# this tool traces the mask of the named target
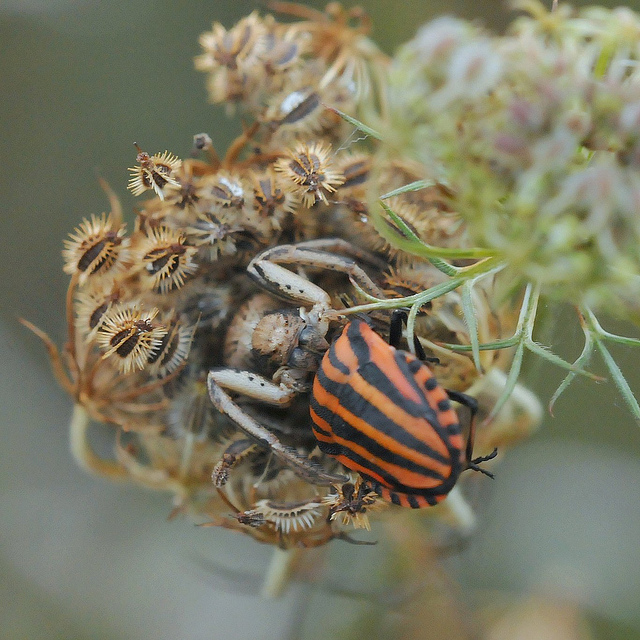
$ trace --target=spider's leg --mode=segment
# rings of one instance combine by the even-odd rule
[[[327,485],[344,482],[346,478],[340,475],[327,473],[319,466],[301,455],[294,449],[285,445],[272,433],[262,425],[243,411],[227,394],[216,380],[218,372],[213,370],[209,375],[207,381],[210,397],[215,407],[230,418],[236,425],[259,444],[271,450],[273,454],[287,464],[297,475],[314,484]],[[278,386],[270,383],[274,388]]]

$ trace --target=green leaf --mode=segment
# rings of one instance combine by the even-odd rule
[[[326,106],[329,110],[334,112],[347,122],[351,124],[359,130],[371,137],[377,140],[382,141],[383,137],[376,131],[355,118],[345,113],[334,107]]]
[[[603,329],[594,313],[588,308],[580,310],[581,320],[585,333],[591,336],[607,367],[615,384],[634,417],[640,423],[640,406],[622,372],[612,356],[604,344],[606,340],[627,346],[640,346],[640,340],[613,334]]]
[[[483,424],[488,425],[495,417],[502,408],[509,398],[513,391],[517,382],[521,369],[524,351],[524,343],[520,343],[517,348],[507,377],[503,391],[489,414],[485,419]]]
[[[574,366],[581,368],[589,364],[593,351],[594,342],[590,332],[585,331],[585,345],[579,357],[573,362]],[[577,371],[570,371],[556,390],[549,402],[548,407],[550,414],[553,415],[553,409],[556,402],[562,394],[569,386],[573,381],[577,375]]]
[[[396,214],[386,203],[380,202],[381,206],[398,229],[392,229],[378,212],[373,212],[372,221],[377,231],[395,247],[417,256],[428,258],[467,259],[495,257],[496,251],[491,249],[475,248],[464,249],[437,247],[423,242],[404,221],[401,217]]]
[[[561,358],[552,352],[546,347],[531,340],[526,340],[525,345],[527,349],[561,368],[568,370],[573,373],[587,377],[595,381],[603,381],[602,377],[585,370]]]
[[[416,191],[434,186],[437,184],[435,181],[419,180],[398,188],[390,192],[385,193],[384,195],[379,196],[379,200],[385,200],[404,193]]]
[[[638,422],[640,422],[640,407],[619,367],[601,340],[596,339],[596,345],[599,351],[602,356],[614,382],[627,405]]]
[[[463,317],[468,328],[474,364],[478,371],[482,372],[480,357],[478,326],[476,312],[473,302],[473,285],[477,279],[466,281],[462,287],[461,297]]]

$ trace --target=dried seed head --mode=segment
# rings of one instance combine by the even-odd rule
[[[321,60],[326,69],[319,83],[320,87],[325,87],[332,83],[341,83],[350,87],[360,100],[371,94],[372,85],[380,86],[379,69],[387,64],[388,59],[367,36],[371,28],[370,18],[361,7],[346,9],[336,2],[328,3],[324,14],[304,7],[300,11],[297,4],[284,2],[271,3],[280,12],[310,18],[304,22],[294,23],[293,28],[309,34],[309,42],[307,46],[313,56]]]
[[[307,38],[297,30],[290,28],[284,30],[274,23],[270,25],[270,31],[263,37],[259,54],[259,58],[265,69],[266,73],[273,76],[288,73],[302,63],[302,55],[305,51]]]
[[[344,182],[344,176],[338,171],[332,168],[330,157],[331,146],[323,142],[316,142],[309,145],[304,142],[299,142],[296,146],[294,151],[289,153],[289,157],[279,159],[275,165],[275,169],[280,172],[294,194],[301,198],[305,207],[310,208],[319,200],[328,205],[327,193],[333,193],[339,185]]]
[[[113,305],[119,301],[121,294],[119,287],[114,287],[106,290],[102,289],[94,291],[82,291],[77,294],[75,306],[76,320],[76,327],[82,335],[90,335],[97,331],[102,325],[105,315],[109,312]]]
[[[152,322],[159,310],[154,308],[151,312],[143,312],[136,307],[131,306],[127,307],[117,306],[103,317],[103,322],[97,334],[97,344],[103,352],[103,359],[118,356],[118,369],[124,374],[143,369],[148,366],[149,359],[161,346],[162,340],[167,333],[167,328],[161,325]]]
[[[152,188],[160,200],[164,200],[164,187],[168,184],[180,186],[174,175],[175,171],[180,168],[182,161],[176,156],[166,151],[164,153],[151,156],[136,145],[138,152],[136,159],[139,165],[127,169],[132,173],[127,187],[135,196],[139,195]]]
[[[432,286],[424,270],[420,269],[415,269],[410,266],[403,265],[397,268],[390,267],[388,272],[384,273],[382,277],[382,288],[386,296],[393,298],[399,298],[414,295]],[[430,301],[420,307],[420,312],[427,312],[433,307],[433,301]],[[436,283],[439,279],[432,278]]]
[[[112,217],[85,221],[65,249],[65,270],[74,274],[67,299],[70,338],[66,353],[58,355],[45,337],[56,368],[71,365],[58,377],[94,417],[131,432],[118,451],[118,464],[138,482],[173,491],[181,509],[282,548],[318,546],[336,538],[348,540],[344,526],[369,528],[368,513],[386,505],[357,474],[331,490],[312,484],[313,474],[298,475],[254,440],[243,440],[229,406],[220,413],[211,401],[206,380],[211,367],[246,370],[247,393],[259,396],[260,375],[295,396],[286,412],[241,392],[237,405],[244,415],[274,434],[286,448],[326,472],[341,471],[338,462],[319,451],[312,432],[307,428],[312,376],[327,348],[327,327],[338,334],[338,311],[357,302],[362,293],[345,291],[345,274],[332,274],[330,266],[309,267],[309,281],[327,291],[328,309],[298,310],[266,293],[259,294],[246,274],[247,262],[262,249],[317,238],[352,239],[355,251],[344,249],[345,258],[361,261],[387,298],[417,293],[439,282],[426,268],[446,277],[425,261],[407,260],[389,250],[389,268],[365,250],[385,248],[368,217],[379,194],[456,169],[456,160],[425,167],[424,153],[441,152],[427,140],[439,123],[413,128],[421,119],[404,119],[410,141],[428,138],[401,161],[395,135],[386,137],[396,147],[387,153],[335,152],[351,127],[337,113],[373,113],[386,94],[385,57],[367,40],[368,20],[359,10],[343,11],[334,2],[322,13],[302,8],[298,14],[305,22],[286,26],[253,14],[228,31],[219,25],[201,39],[204,50],[196,64],[207,72],[212,100],[238,103],[250,120],[222,160],[217,156],[210,135],[196,135],[194,156],[182,162],[167,152],[154,155],[139,150],[128,188],[136,195],[153,190],[141,207],[132,238],[123,238],[120,209],[111,191]],[[441,358],[437,376],[448,388],[465,390],[478,375],[469,353],[440,354],[438,343],[469,344],[459,292],[452,291],[422,307],[413,331],[426,349]],[[426,242],[458,246],[462,236],[446,232],[461,181],[451,180],[451,194],[439,186],[405,193],[391,208]],[[467,79],[474,102],[482,99],[496,72],[486,47],[468,47],[447,66],[436,91],[450,85],[454,97],[466,90],[455,79]],[[515,123],[515,133],[499,128],[501,158],[522,139],[526,142],[550,119],[534,91],[507,105]],[[488,285],[477,282],[472,293],[479,341],[489,343],[511,332],[500,310],[492,311]],[[419,97],[424,85],[410,82],[408,92],[394,92],[385,112],[406,100],[416,109],[430,106]],[[609,202],[617,184],[601,172],[584,199]],[[624,140],[635,141],[640,108],[621,110],[618,126]],[[592,125],[580,109],[567,122],[568,130],[586,137]],[[555,157],[554,146],[524,145],[527,157]],[[388,332],[389,312],[381,309],[371,315],[381,336]],[[455,142],[469,127],[466,117],[455,119]],[[116,272],[113,277],[89,279],[85,287],[79,276]],[[640,152],[625,148],[628,167]],[[557,191],[556,206],[573,190]],[[475,182],[475,193],[482,195],[483,182]],[[295,273],[299,265],[283,263]]]
[[[333,486],[336,492],[324,497],[322,501],[324,505],[329,506],[330,520],[335,520],[339,518],[343,525],[353,524],[354,528],[370,530],[368,513],[385,508],[386,504],[371,488],[368,483],[359,476],[351,478],[353,481]]]
[[[160,378],[164,378],[186,363],[188,357],[196,327],[195,326],[190,328],[182,325],[178,320],[173,320],[167,323],[167,332],[161,339],[160,343],[157,348],[152,351],[148,358],[148,363],[151,367],[151,370]]]
[[[255,11],[227,31],[220,23],[214,23],[212,31],[203,33],[199,40],[204,52],[195,58],[195,68],[209,74],[208,85],[211,100],[215,103],[227,101],[236,102],[250,98],[251,94],[256,87],[256,75],[263,75],[258,57],[265,47],[266,28],[262,20]]]
[[[348,135],[346,122],[340,118],[334,110],[327,108],[327,104],[350,113],[356,109],[353,96],[348,87],[341,84],[332,83],[323,89],[318,88],[319,75],[325,67],[308,65],[303,75],[289,79],[280,91],[272,93],[265,98],[265,108],[259,118],[266,124],[271,135],[266,148],[279,154],[283,148],[292,148],[300,140],[310,141],[315,139],[342,140]]]
[[[394,197],[385,201],[387,206],[397,215],[414,234],[426,243],[441,247],[451,246],[464,247],[466,243],[465,226],[459,215],[446,209],[436,198],[431,199],[425,189],[424,202],[417,201],[409,202],[401,196]],[[391,246],[384,238],[380,237],[375,247],[378,250],[384,250],[401,264],[416,261],[415,257],[400,251]],[[394,234],[402,237],[404,233],[385,215],[385,221]]]
[[[246,199],[248,199],[247,191],[244,182],[240,176],[224,172],[220,172],[207,182],[206,191],[216,205],[226,208],[242,209]]]
[[[299,89],[292,90],[289,88],[280,95],[276,96],[269,101],[270,105],[265,114],[265,118],[274,129],[280,126],[287,125],[295,127],[296,131],[315,132],[320,131],[320,114],[326,109],[322,104],[320,94],[306,86]]]
[[[358,192],[362,191],[368,180],[370,175],[372,160],[370,154],[361,153],[345,155],[337,164],[338,169],[344,176],[344,181],[340,187],[340,194],[348,190]]]
[[[198,39],[205,52],[196,58],[195,63],[197,69],[202,71],[211,72],[224,68],[230,71],[237,71],[249,58],[253,58],[254,50],[264,36],[265,30],[263,23],[256,11],[241,20],[234,26],[227,31],[221,23],[213,23],[212,31],[203,33]]]
[[[197,248],[187,245],[185,235],[181,232],[165,226],[161,226],[150,229],[149,235],[138,244],[137,254],[144,267],[142,273],[150,288],[158,293],[165,294],[184,285],[186,277],[195,272],[198,266],[193,260]]]
[[[179,170],[173,174],[178,184],[169,183],[165,186],[164,193],[164,198],[167,205],[174,207],[179,211],[175,212],[177,216],[183,215],[189,215],[196,207],[201,197],[198,178],[194,178],[192,167],[185,162]]]
[[[113,275],[122,263],[127,242],[124,236],[125,230],[124,226],[115,227],[111,215],[107,216],[103,213],[100,217],[92,215],[90,220],[84,219],[81,223],[64,243],[65,247],[62,253],[65,261],[64,271],[70,275],[80,274],[80,284],[84,284],[88,277],[95,278],[106,274]]]
[[[243,231],[243,227],[237,223],[235,213],[221,208],[217,211],[198,212],[197,219],[184,229],[190,243],[199,248],[199,257],[206,260],[215,261],[219,256],[233,255],[236,251],[236,245],[233,234]]]
[[[265,499],[257,502],[251,513],[257,516],[261,515],[267,523],[272,524],[276,530],[282,533],[287,534],[311,528],[320,514],[323,506],[321,502],[311,501],[279,504],[274,501]]]
[[[292,213],[296,210],[297,203],[296,199],[292,193],[283,188],[278,177],[270,174],[257,174],[254,176],[253,187],[254,198],[253,201],[253,208],[260,218],[266,219],[270,220],[272,225],[275,229],[279,229],[281,220],[286,213]]]

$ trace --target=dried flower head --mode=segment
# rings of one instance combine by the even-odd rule
[[[239,21],[234,27],[228,30],[219,23],[213,23],[212,31],[200,35],[200,43],[205,52],[196,59],[196,68],[205,71],[211,71],[218,68],[233,71],[238,70],[248,58],[255,54],[255,48],[262,38],[265,32],[262,21],[257,12],[253,13]]]
[[[201,197],[198,180],[194,178],[190,166],[188,162],[184,162],[180,168],[173,174],[178,184],[168,183],[163,189],[164,199],[168,205],[176,208],[180,212],[184,211],[186,216],[195,210]]]
[[[352,153],[343,155],[337,164],[337,168],[344,175],[344,181],[340,187],[340,194],[356,192],[360,195],[365,195],[362,189],[367,183],[370,176],[371,166],[371,158],[370,154],[362,153]]]
[[[495,302],[496,263],[481,272],[483,253],[468,248],[465,212],[472,206],[445,145],[421,145],[436,134],[424,113],[438,113],[462,139],[481,120],[472,105],[485,101],[488,90],[498,106],[505,102],[501,83],[510,69],[492,38],[465,23],[452,21],[418,39],[417,47],[431,63],[427,69],[416,53],[407,71],[394,66],[394,82],[413,72],[403,91],[388,91],[387,58],[368,40],[369,19],[361,9],[343,9],[333,2],[322,12],[282,2],[272,6],[302,19],[290,25],[253,13],[228,30],[218,24],[200,38],[203,51],[195,65],[207,73],[210,99],[243,109],[243,131],[221,157],[206,133],[194,137],[193,157],[183,162],[168,152],[152,155],[138,149],[137,166],[130,169],[129,189],[136,195],[152,191],[138,209],[132,237],[126,239],[117,200],[106,188],[114,214],[85,220],[65,246],[65,271],[72,275],[67,298],[68,342],[60,352],[46,335],[31,326],[47,345],[56,375],[73,398],[80,419],[71,425],[75,456],[86,469],[173,493],[176,509],[284,549],[319,546],[337,538],[350,541],[345,527],[369,529],[369,514],[386,505],[362,475],[349,471],[319,445],[310,426],[310,392],[320,362],[346,323],[344,315],[365,310],[379,336],[390,334],[391,308],[410,308],[405,328],[392,340],[402,349],[438,357],[436,375],[442,387],[459,391],[480,387],[489,366],[505,367],[507,351],[479,350],[474,342],[506,344],[517,323],[512,307]],[[546,145],[527,144],[556,116],[537,109],[527,91],[505,111],[519,122],[521,130],[490,128],[505,175],[524,158],[571,158],[571,135],[550,137]],[[565,183],[553,196],[558,218],[576,200],[594,227],[610,214],[603,206],[594,212],[591,202],[620,189],[618,178],[603,172]],[[395,122],[383,123],[389,142],[348,138],[354,124],[341,111],[360,118],[378,111],[386,117],[409,112],[414,126],[405,137]],[[85,436],[88,417],[113,424],[117,434],[116,460],[105,460],[92,451]],[[626,145],[615,158],[631,167],[640,154],[635,133],[640,111],[630,106],[620,112],[619,132]],[[480,415],[488,416],[511,377],[482,394]],[[532,408],[511,411],[527,428],[540,418]],[[577,112],[564,122],[571,133],[590,126]],[[425,90],[437,95],[432,104],[422,104]],[[497,224],[491,233],[509,235]],[[516,134],[528,137],[523,148]],[[593,149],[603,141],[591,138]]]
[[[257,502],[254,509],[243,514],[254,526],[259,526],[263,523],[271,525],[278,532],[285,534],[296,532],[311,528],[321,513],[322,503],[314,501],[308,501],[292,503],[278,503],[272,500],[265,499]]]
[[[149,189],[153,190],[160,200],[164,200],[164,188],[169,185],[180,186],[174,175],[183,162],[176,156],[166,151],[161,154],[150,155],[142,150],[136,145],[138,152],[136,159],[138,165],[128,169],[131,174],[128,186],[129,190],[136,196],[140,195]]]
[[[310,132],[318,132],[320,128],[320,119],[323,108],[320,95],[307,85],[299,89],[288,85],[286,89],[281,95],[277,95],[270,99],[270,103],[265,114],[265,119],[273,129],[284,126],[292,127],[295,132],[305,131]]]
[[[237,217],[231,211],[222,209],[218,211],[198,211],[197,217],[185,229],[188,242],[198,248],[200,258],[209,261],[214,261],[220,256],[232,255],[236,253],[236,245],[234,234],[241,232],[244,228],[236,221]]]
[[[93,214],[90,220],[84,219],[81,223],[64,243],[63,257],[65,262],[64,271],[72,275],[79,275],[81,285],[89,278],[95,279],[106,274],[113,275],[121,267],[126,254],[127,241],[124,237],[126,227],[115,222],[113,216],[104,214],[99,217]]]
[[[458,215],[447,210],[435,203],[429,202],[429,190],[422,190],[423,202],[415,203],[401,196],[394,197],[385,201],[386,205],[415,236],[428,243],[440,247],[455,246],[462,249],[467,243],[464,233],[464,226]],[[400,264],[408,262],[415,262],[418,258],[398,250],[384,238],[379,237],[374,246],[379,250],[383,250],[396,258]],[[393,221],[384,215],[385,222],[394,235],[403,236],[404,234]]]
[[[265,39],[267,31],[262,19],[258,15],[255,11],[227,31],[220,23],[214,23],[211,32],[202,33],[200,43],[205,52],[195,59],[195,68],[209,74],[208,84],[211,100],[216,103],[227,101],[231,103],[240,101],[246,98],[255,84],[249,80],[253,77],[253,70],[258,64],[257,54],[262,50],[266,43]]]
[[[279,229],[285,215],[293,213],[297,205],[297,201],[291,192],[284,189],[277,174],[266,174],[258,173],[253,175],[253,192],[254,196],[253,207],[259,217],[265,220],[269,220],[274,228]]]
[[[166,332],[157,348],[147,357],[147,362],[151,369],[159,378],[163,378],[171,374],[186,363],[196,328],[195,326],[191,328],[185,326],[178,320],[174,319],[164,324],[166,328]]]
[[[141,370],[147,367],[154,356],[161,348],[163,338],[168,332],[166,327],[152,322],[158,313],[158,309],[145,312],[134,306],[115,306],[103,319],[102,325],[97,334],[97,344],[103,352],[103,359],[117,357],[119,370],[125,375],[136,370]]]
[[[325,70],[318,83],[320,89],[337,82],[349,86],[358,100],[369,98],[374,92],[382,89],[384,71],[388,63],[388,59],[368,36],[371,29],[371,21],[365,10],[357,6],[347,9],[337,2],[328,3],[324,12],[297,3],[273,1],[270,6],[277,11],[302,18],[302,22],[294,23],[291,28],[309,36],[308,48],[313,55],[324,62]]]
[[[247,198],[247,188],[241,176],[232,174],[225,172],[219,172],[207,182],[207,187],[210,196],[215,203],[222,207],[229,208],[242,209]]]
[[[330,145],[319,142],[312,143],[300,142],[288,156],[277,161],[275,165],[275,170],[281,173],[284,180],[288,182],[290,190],[301,199],[305,207],[310,208],[318,201],[328,204],[327,195],[335,192],[337,187],[344,181],[344,177],[332,166]]]
[[[343,484],[334,486],[335,493],[331,493],[323,498],[323,503],[329,507],[330,520],[339,519],[343,525],[351,525],[355,528],[370,530],[370,522],[367,514],[384,509],[386,505],[380,498],[362,478],[358,476]]]
[[[76,297],[76,313],[77,317],[76,324],[77,329],[84,335],[88,336],[98,330],[102,324],[105,316],[110,310],[113,304],[117,303],[120,299],[122,292],[118,286],[104,289],[99,289],[79,292]]]
[[[142,266],[141,272],[143,280],[148,282],[149,288],[164,295],[173,289],[178,289],[184,285],[186,278],[196,271],[197,265],[193,259],[198,249],[187,244],[186,237],[183,232],[164,226],[160,226],[150,229],[149,235],[137,243],[136,254]]]
[[[302,57],[307,49],[307,38],[296,29],[277,24],[270,16],[264,19],[268,30],[262,40],[261,49],[258,54],[261,63],[264,67],[266,74],[274,77],[292,73],[294,69],[302,64]]]

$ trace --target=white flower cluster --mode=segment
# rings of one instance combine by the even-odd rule
[[[472,241],[501,255],[516,280],[538,284],[546,296],[636,319],[640,316],[640,70],[640,17],[629,9],[590,8],[576,12],[564,5],[551,13],[532,0],[523,7],[530,14],[515,21],[506,36],[491,36],[477,26],[455,18],[441,18],[426,25],[396,56],[390,73],[391,143],[424,165],[426,176],[446,183],[453,191],[453,206],[469,226]]]

